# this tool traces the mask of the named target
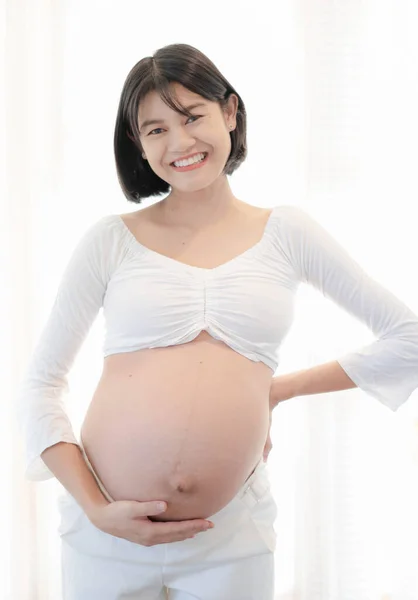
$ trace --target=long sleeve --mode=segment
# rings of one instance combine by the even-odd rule
[[[418,386],[418,316],[388,290],[372,278],[325,229],[312,217],[300,208],[285,204],[280,222],[280,243],[299,281],[310,284],[370,329],[376,338],[374,342],[337,358],[339,364],[358,387],[394,411],[398,409]]]
[[[108,279],[110,264],[109,259],[112,249],[108,216],[104,217],[89,227],[75,246],[62,276],[52,308],[32,356],[23,379],[20,383],[16,405],[16,415],[19,428],[23,435],[25,452],[25,478],[35,481],[46,480],[54,476],[42,459],[40,455],[45,449],[61,441],[78,444],[71,424],[64,407],[64,398],[68,391],[68,375],[78,352],[90,329],[102,305]]]

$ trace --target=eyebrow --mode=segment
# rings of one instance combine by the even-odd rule
[[[141,131],[142,130],[149,125],[163,123],[165,122],[164,119],[152,119],[148,120],[145,120],[141,126],[139,130]],[[205,107],[207,105],[206,104],[199,102],[201,103],[196,103],[188,106],[185,108],[189,111],[193,109],[201,106]]]

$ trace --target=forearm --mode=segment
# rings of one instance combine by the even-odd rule
[[[102,494],[93,475],[87,465],[78,446],[74,444],[65,442],[60,442],[48,448],[42,452],[41,457],[49,469],[79,504],[87,515],[96,507],[100,505],[105,505],[109,503],[107,499]]]
[[[338,391],[355,388],[357,386],[348,376],[336,360],[310,368],[290,373],[274,378],[272,382],[272,391],[270,399],[270,405],[273,409],[280,401],[298,396],[316,394]]]

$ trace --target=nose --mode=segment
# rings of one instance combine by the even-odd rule
[[[195,147],[196,143],[194,136],[190,135],[186,130],[182,129],[173,132],[169,137],[168,152],[170,156],[181,156],[193,152],[193,148]]]

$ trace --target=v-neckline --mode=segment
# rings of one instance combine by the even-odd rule
[[[188,270],[203,273],[215,273],[220,270],[231,266],[239,260],[255,252],[264,242],[270,228],[273,222],[275,211],[277,207],[273,207],[270,212],[268,217],[260,240],[253,245],[229,260],[215,267],[211,268],[201,267],[184,263],[178,260],[155,251],[139,242],[133,233],[126,224],[119,214],[114,215],[122,230],[130,241],[133,248],[138,249],[148,254],[161,262],[181,270]]]

